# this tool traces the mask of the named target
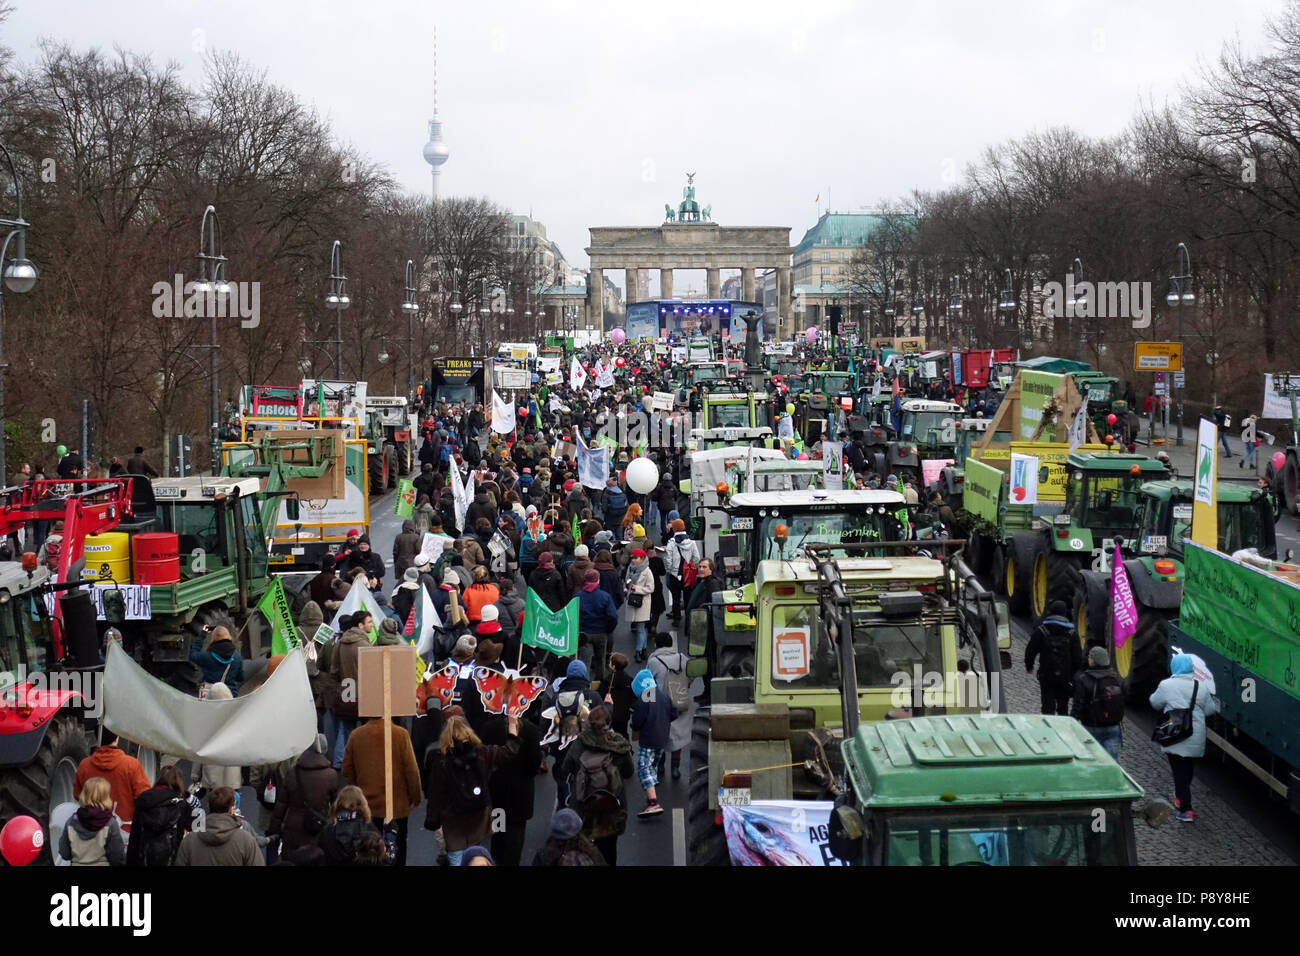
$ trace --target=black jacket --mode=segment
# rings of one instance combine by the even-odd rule
[[[496,513],[486,493],[481,491],[476,493],[473,502],[468,506],[466,516],[466,529],[473,529],[478,518],[486,518],[495,528],[496,518]]]
[[[377,834],[381,832],[375,822],[367,823],[357,818],[328,825],[320,834],[318,842],[323,855],[323,864],[333,866],[358,865],[357,855],[367,834],[372,832]]]
[[[359,567],[364,568],[368,576],[382,583],[385,573],[385,567],[382,557],[372,548],[368,551],[363,551],[359,548],[350,553],[348,560],[348,568],[351,570]]]
[[[537,725],[521,719],[518,734],[520,746],[518,757],[494,771],[488,779],[493,807],[505,810],[507,827],[531,820],[534,814],[535,779],[541,771],[543,756],[540,744],[541,733]],[[483,743],[502,745],[507,743],[506,722],[504,718],[493,716],[486,725],[482,737]]]
[[[572,596],[565,576],[555,568],[539,568],[533,572],[530,584],[532,588],[551,611],[557,612],[563,609],[568,603]]]
[[[1083,668],[1083,655],[1081,643],[1071,623],[1063,618],[1047,616],[1032,632],[1025,651],[1025,665],[1028,670],[1034,669],[1036,657],[1043,655],[1038,676],[1039,682],[1068,686],[1072,683],[1073,676]],[[1052,645],[1060,645],[1069,660],[1058,665],[1052,659]],[[1065,672],[1063,677],[1052,673],[1062,666]]]

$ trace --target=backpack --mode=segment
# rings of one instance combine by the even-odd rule
[[[623,779],[616,766],[613,754],[609,751],[587,748],[579,755],[579,764],[571,786],[570,803],[585,819],[592,814],[623,809],[625,802],[625,793]]]
[[[1071,629],[1039,625],[1039,632],[1042,648],[1040,663],[1040,677],[1050,683],[1063,684],[1067,683],[1072,679],[1070,650],[1072,641],[1078,641]]]
[[[490,805],[490,796],[486,774],[476,752],[471,748],[457,748],[446,756],[451,810],[457,813],[466,815],[478,813]]]
[[[451,450],[448,444],[444,444],[440,447],[439,458],[440,463],[449,463],[451,459]]]
[[[666,676],[665,683],[671,702],[679,715],[687,713],[690,709],[691,701],[690,687],[691,679],[687,672],[685,664],[681,662],[679,657],[679,662],[683,665],[676,671],[667,665],[666,659],[662,657],[658,658],[665,668]]]
[[[1125,711],[1125,700],[1122,683],[1117,673],[1109,669],[1099,674],[1093,675],[1093,684],[1087,700],[1083,721],[1086,725],[1103,727],[1116,726],[1122,723]]]
[[[679,569],[679,576],[683,587],[693,587],[698,579],[698,565],[693,561],[686,560],[680,544],[681,543],[677,543],[678,554],[681,559],[681,565]]]

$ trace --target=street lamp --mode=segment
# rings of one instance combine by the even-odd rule
[[[1191,290],[1192,272],[1189,253],[1184,243],[1179,242],[1176,249],[1175,274],[1170,277],[1170,290],[1166,297],[1167,305],[1177,305],[1178,313],[1178,336],[1180,347],[1180,354],[1184,353],[1183,312],[1184,305],[1190,307],[1195,304],[1195,297]],[[1183,403],[1185,386],[1178,388],[1176,445],[1183,445]]]
[[[343,380],[342,363],[342,347],[341,312],[350,306],[350,299],[345,291],[347,278],[343,271],[341,255],[341,242],[335,239],[331,247],[329,290],[325,298],[325,306],[336,311],[335,364],[335,373],[338,380]]]
[[[12,159],[7,149],[0,143],[0,150],[4,155],[14,183],[17,214],[15,219],[0,218],[0,228],[10,229],[0,247],[0,263],[4,286],[14,293],[25,294],[33,288],[39,276],[38,268],[26,257],[25,250],[26,230],[29,224],[22,217],[20,185]],[[8,486],[8,476],[5,455],[4,423],[5,419],[4,398],[4,370],[3,353],[0,351],[0,485]],[[0,330],[3,330],[3,290],[0,288]],[[7,261],[6,257],[11,241],[14,249],[13,259]]]
[[[200,230],[200,247],[198,253],[198,280],[194,287],[210,302],[210,342],[206,345],[195,345],[190,347],[209,349],[210,415],[210,453],[212,472],[214,476],[220,472],[220,415],[217,358],[218,343],[216,318],[219,310],[215,306],[215,298],[227,295],[231,289],[225,271],[227,261],[221,251],[221,226],[214,205],[208,205],[202,215]]]
[[[960,319],[963,306],[961,294],[961,283],[959,275],[954,274],[952,277],[952,290],[949,303],[947,307],[949,326],[948,332],[950,337],[952,334],[952,326],[955,320]]]
[[[1071,337],[1072,358],[1078,361],[1078,342],[1080,337],[1075,323],[1077,308],[1086,303],[1086,298],[1081,288],[1081,284],[1084,277],[1084,268],[1080,258],[1075,257],[1069,271],[1073,293],[1070,299],[1065,302]]]
[[[414,318],[419,310],[415,285],[415,272],[413,260],[408,259],[406,264],[404,293],[401,308],[408,316],[408,397],[413,399],[415,392],[414,363]]]

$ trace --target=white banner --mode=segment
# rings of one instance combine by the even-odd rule
[[[827,440],[822,442],[823,470],[824,489],[829,490],[843,490],[843,449],[841,444]]]
[[[563,380],[561,372],[556,372],[551,372],[546,374],[545,380],[547,385],[561,385]]]
[[[574,389],[581,389],[584,385],[586,381],[586,374],[576,357],[572,359],[570,371],[570,387]]]
[[[417,655],[431,659],[434,652],[434,644],[435,628],[442,628],[442,623],[426,587],[421,586],[419,590],[421,597],[421,609],[419,617],[419,633],[416,640]]]
[[[849,865],[831,854],[829,846],[829,820],[834,804],[830,801],[763,800],[744,805],[726,805],[722,806],[725,837],[732,865],[740,866],[818,866]]]
[[[202,700],[190,696],[149,675],[115,640],[109,644],[104,675],[104,721],[107,728],[159,753],[179,756],[207,764],[229,766],[273,764],[297,756],[316,741],[316,710],[302,650],[292,650],[260,688],[245,696],[230,701]]]
[[[104,606],[104,592],[108,590],[120,590],[124,599],[126,620],[152,620],[151,599],[151,587],[147,585],[129,585],[125,584],[117,587],[113,585],[96,585],[86,588],[96,608],[97,620],[106,621]],[[55,593],[47,593],[44,597],[48,613],[54,614]]]
[[[494,392],[493,397],[492,420],[491,427],[493,431],[502,434],[509,434],[515,430],[515,405],[513,401],[508,403],[504,402],[498,394]]]
[[[654,391],[653,398],[652,410],[659,411],[672,411],[674,404],[674,393],[668,392]]]
[[[561,359],[556,356],[549,356],[547,357],[542,357],[537,360],[537,368],[538,372],[555,373],[559,371]]]
[[[1068,434],[1069,450],[1071,454],[1087,441],[1087,401],[1085,396],[1081,401],[1080,407],[1073,420]]]
[[[1266,373],[1264,377],[1265,381],[1263,405],[1260,417],[1266,419],[1280,419],[1290,422],[1291,416],[1291,405],[1290,398],[1279,394],[1274,388],[1272,373]]]
[[[584,487],[595,489],[603,489],[609,476],[609,447],[601,447],[594,450],[588,448],[580,436],[575,436],[576,443],[579,480]]]
[[[425,532],[422,539],[420,552],[415,563],[420,563],[420,559],[425,559],[431,564],[436,562],[442,555],[444,548],[443,542],[451,539],[450,535]]]
[[[1213,507],[1215,502],[1214,497],[1217,442],[1218,441],[1217,428],[1214,422],[1201,418],[1198,431],[1198,446],[1194,476],[1195,485],[1194,492],[1194,501]]]
[[[613,388],[614,384],[613,365],[607,366],[602,364],[597,366],[596,375],[596,385],[601,388]]]
[[[1037,496],[1038,478],[1038,458],[1035,456],[1012,453],[1010,472],[1010,501],[1016,504],[1036,504],[1038,500]]]

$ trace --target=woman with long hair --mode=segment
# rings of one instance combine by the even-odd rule
[[[501,745],[483,744],[464,716],[452,716],[445,721],[436,751],[432,753],[429,769],[425,825],[428,830],[442,829],[451,866],[460,865],[462,854],[468,847],[489,842],[491,837],[492,803],[488,783],[491,773],[515,759],[520,749],[518,716],[510,715],[506,717],[508,739]]]

